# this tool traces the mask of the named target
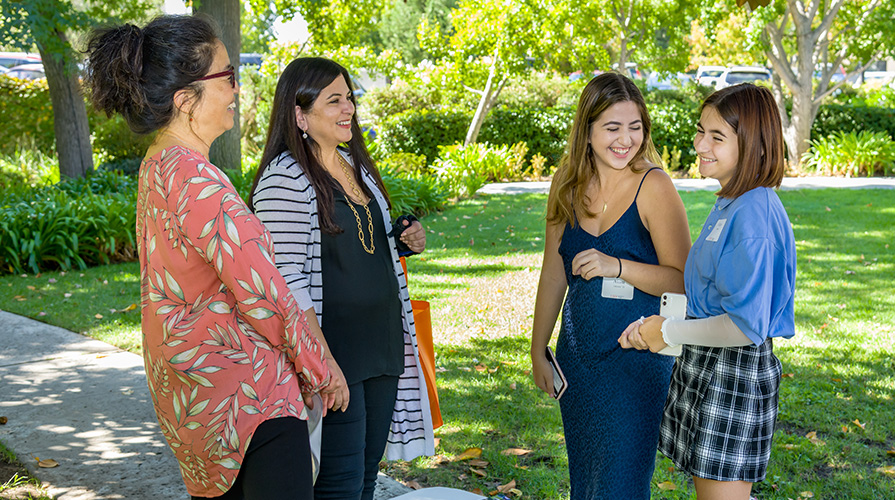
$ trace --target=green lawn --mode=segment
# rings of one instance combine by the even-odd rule
[[[890,355],[895,339],[895,251],[895,192],[888,190],[814,190],[780,192],[793,223],[799,256],[796,308],[797,337],[774,343],[785,372],[781,390],[781,410],[768,479],[753,490],[759,499],[895,499],[895,359]],[[566,461],[558,405],[533,387],[529,375],[528,338],[541,258],[545,195],[493,195],[464,201],[452,209],[422,219],[429,231],[428,252],[409,261],[412,297],[431,301],[436,344],[440,401],[446,425],[435,432],[441,438],[436,457],[386,464],[387,471],[399,479],[427,486],[444,485],[488,493],[513,480],[523,499],[567,499]],[[139,301],[137,265],[130,263],[82,271],[26,276],[0,276],[0,304],[6,309],[139,351],[139,311],[125,309]],[[658,462],[652,497],[672,499],[696,498],[688,481],[663,458]],[[711,192],[682,193],[694,238],[715,199]],[[468,448],[481,448],[481,463],[455,459]],[[514,447],[531,451],[521,455],[501,453]]]

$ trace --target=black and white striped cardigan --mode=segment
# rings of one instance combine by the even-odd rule
[[[276,265],[303,311],[313,307],[316,313],[318,324],[322,324],[323,305],[322,301],[321,240],[315,191],[302,168],[287,151],[278,156],[265,170],[255,189],[253,199],[256,214],[273,236]],[[427,390],[420,366],[413,315],[404,273],[397,254],[394,239],[389,237],[390,249],[400,294],[404,334],[404,373],[400,376],[398,393],[386,450],[387,460],[410,460],[421,455],[434,455],[434,435]],[[369,173],[365,169],[363,180],[372,191],[380,207],[385,227],[390,229],[391,223],[385,199]],[[351,162],[350,155],[340,150],[347,161]]]

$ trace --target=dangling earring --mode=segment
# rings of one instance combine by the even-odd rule
[[[302,136],[303,139],[307,139],[308,137],[308,135],[306,131],[303,131]]]

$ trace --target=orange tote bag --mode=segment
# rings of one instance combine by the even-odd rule
[[[431,413],[433,428],[438,428],[443,425],[437,392],[434,349],[429,301],[411,300],[421,367],[426,382]],[[407,272],[405,258],[401,257],[401,262],[407,277]]]

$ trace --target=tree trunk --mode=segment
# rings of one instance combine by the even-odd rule
[[[480,100],[464,141],[464,146],[475,143],[483,122],[507,80],[506,77],[502,78],[495,88],[494,81],[497,63],[496,57],[489,73],[485,88],[482,92]]]
[[[59,38],[54,41],[38,40],[38,47],[46,74],[52,106],[57,155],[61,178],[77,178],[85,176],[93,167],[92,151],[85,103],[82,93],[71,48],[64,33],[57,30],[50,35]],[[54,54],[47,50],[48,46],[58,46],[60,42],[65,48],[64,54]]]
[[[195,13],[203,13],[213,18],[221,28],[221,39],[227,49],[231,62],[236,70],[236,77],[239,78],[239,55],[241,51],[240,0],[204,0],[193,3]],[[212,143],[210,151],[210,161],[220,168],[241,170],[240,115],[238,98],[233,128],[223,134]]]
[[[802,90],[797,94],[793,94],[792,114],[788,126],[784,131],[784,136],[790,161],[794,165],[799,164],[804,153],[808,151],[811,131],[818,107],[813,104],[813,96],[810,90],[806,91]]]

